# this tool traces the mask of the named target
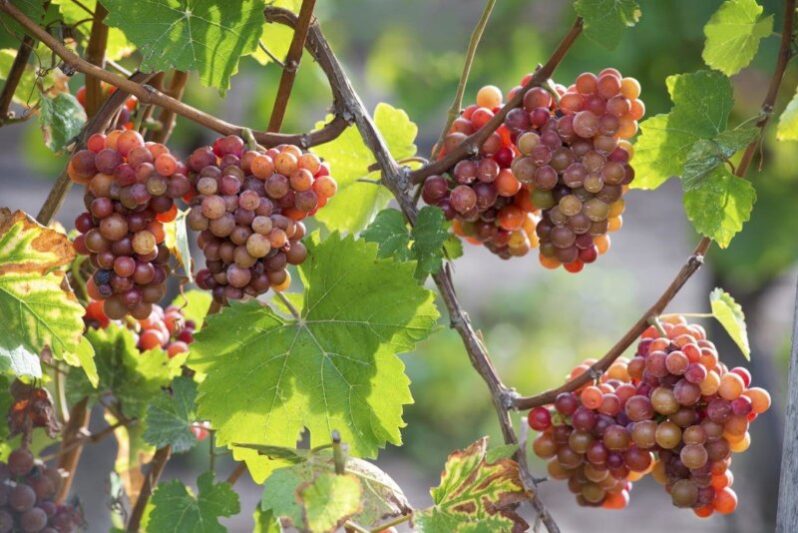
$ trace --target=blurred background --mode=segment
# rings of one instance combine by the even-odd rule
[[[680,184],[674,178],[656,191],[631,191],[622,230],[614,235],[611,252],[577,275],[541,269],[535,254],[506,262],[470,245],[454,268],[459,295],[477,327],[482,330],[496,365],[507,384],[528,395],[562,383],[565,373],[585,358],[600,357],[669,283],[698,240],[683,216]],[[787,366],[798,254],[798,176],[798,152],[791,143],[776,143],[771,130],[762,148],[763,166],[748,173],[759,195],[752,218],[726,251],[712,250],[703,269],[693,278],[669,308],[670,312],[704,312],[709,309],[708,294],[716,285],[725,288],[743,305],[751,338],[753,383],[772,392],[775,407],[752,426],[753,445],[745,455],[735,457],[733,468],[740,504],[735,515],[700,520],[692,512],[671,507],[669,496],[650,478],[635,484],[631,504],[624,512],[580,509],[562,482],[543,482],[539,494],[564,531],[623,531],[634,527],[653,532],[671,530],[746,532],[772,530],[775,518]],[[419,127],[419,155],[427,155],[439,135],[460,74],[470,33],[482,10],[482,0],[328,0],[317,5],[317,14],[327,35],[369,109],[382,100],[405,110]],[[411,354],[404,354],[416,402],[405,410],[404,447],[386,449],[376,462],[398,481],[414,505],[426,505],[447,454],[488,433],[496,444],[500,438],[486,387],[470,366],[457,334],[443,329]],[[641,81],[648,116],[669,111],[665,77],[702,68],[703,26],[721,1],[672,0],[668,2],[643,1],[641,23],[626,32],[618,49],[611,52],[580,38],[556,73],[555,80],[568,85],[578,73],[612,66]],[[546,58],[575,17],[569,1],[505,0],[497,4],[474,64],[464,102],[471,103],[479,86],[493,83],[506,91]],[[65,161],[45,149],[35,121],[1,128],[0,204],[35,213]],[[245,57],[232,88],[224,97],[190,80],[185,100],[229,121],[264,130],[272,107],[280,71]],[[107,479],[115,456],[115,444],[110,440],[86,449],[74,488],[83,500],[91,531],[108,531]],[[283,131],[307,131],[326,114],[331,94],[320,71],[307,55],[298,74]],[[732,125],[756,117],[775,58],[779,38],[764,39],[754,64],[733,78],[736,101]],[[190,483],[207,463],[207,440],[190,454],[172,459],[163,479],[179,477]],[[215,136],[180,118],[170,146],[182,156]],[[236,488],[242,496],[242,515],[226,522],[231,531],[251,530],[250,515],[260,495],[257,486],[243,479]],[[744,363],[739,352],[719,326],[708,320],[705,324],[729,366]],[[72,191],[58,218],[69,230],[81,208],[80,192]],[[787,103],[798,80],[798,68],[789,68],[777,112]],[[776,29],[781,24],[781,2],[764,0],[765,13],[776,13]],[[542,475],[545,467],[532,457],[532,472]],[[217,470],[224,476],[233,466],[223,461]],[[71,82],[73,92],[84,82],[78,74]]]

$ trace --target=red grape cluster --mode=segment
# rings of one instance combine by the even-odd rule
[[[635,174],[629,162],[633,154],[631,144],[625,140],[637,134],[637,122],[644,114],[644,104],[639,100],[640,86],[636,79],[623,77],[616,69],[608,68],[596,75],[589,73],[580,74],[570,87],[555,86],[556,97],[538,86],[524,93],[523,106],[508,114],[505,123],[515,136],[515,142],[520,154],[511,165],[517,180],[533,187],[531,203],[542,210],[542,218],[536,229],[540,242],[540,261],[546,268],[555,268],[561,265],[570,272],[577,272],[609,248],[608,232],[620,229],[625,205],[622,198]],[[522,83],[528,82],[530,74]]]
[[[661,324],[664,336],[653,326],[643,332],[634,359],[615,361],[597,384],[586,386],[574,392],[564,392],[556,397],[553,408],[537,407],[530,411],[528,419],[531,428],[542,432],[533,442],[533,450],[539,457],[549,460],[548,471],[552,478],[565,480],[581,505],[623,509],[628,503],[631,483],[648,473],[668,491],[675,506],[692,508],[697,516],[706,517],[714,513],[729,514],[737,508],[737,497],[732,488],[731,453],[745,451],[750,445],[749,424],[770,407],[770,395],[762,388],[750,387],[751,375],[744,367],[729,369],[718,359],[717,351],[701,326],[688,324],[682,316],[670,315]],[[575,368],[572,378],[589,370],[589,362]]]
[[[133,95],[129,95],[125,101],[125,105],[120,108],[116,121],[113,127],[121,129],[131,130],[134,125],[132,118],[136,110],[138,103],[137,97]],[[82,107],[85,109],[86,105],[86,86],[81,86],[76,92],[75,96]],[[109,85],[104,82],[101,82],[103,94],[103,100],[113,94],[117,89],[115,86]]]
[[[61,473],[56,468],[48,467],[35,459],[32,453],[25,447],[14,449],[10,454],[7,463],[0,462],[0,533],[19,532],[65,533],[76,531],[83,526],[83,518],[78,505],[57,505],[54,500],[63,480]]]
[[[163,298],[168,270],[169,251],[164,244],[164,223],[174,220],[178,211],[174,201],[189,193],[191,188],[184,164],[174,157],[164,145],[146,142],[137,131],[113,130],[108,135],[94,134],[87,140],[87,148],[74,153],[68,165],[68,174],[74,182],[86,185],[84,200],[87,211],[76,217],[75,226],[81,234],[74,241],[75,251],[89,256],[96,270],[86,286],[92,299],[103,300],[105,313],[111,319],[120,319],[128,313],[139,319],[149,317],[153,303]]]
[[[530,197],[531,188],[517,180],[510,167],[518,152],[509,129],[506,125],[502,125],[483,143],[478,156],[458,162],[447,176],[434,175],[427,178],[422,189],[422,197],[427,204],[440,206],[449,220],[453,220],[453,231],[458,235],[475,244],[483,244],[492,252],[504,259],[525,255],[539,243],[534,229],[538,219]],[[485,86],[478,93],[475,105],[468,106],[453,123],[438,154],[442,157],[461,143],[464,139],[485,125],[502,105],[503,94],[496,86]]]
[[[125,322],[126,327],[134,331],[137,339],[137,348],[142,351],[160,348],[166,351],[170,358],[182,353],[188,352],[188,346],[193,342],[196,323],[192,320],[185,320],[181,308],[174,306],[168,306],[165,311],[159,304],[154,304],[148,317],[132,322]],[[89,327],[100,329],[107,327],[110,321],[104,310],[103,302],[93,301],[87,305],[84,317],[84,323]]]
[[[264,151],[247,150],[244,142],[239,136],[227,136],[216,140],[213,145],[196,149],[187,160],[194,193],[187,219],[189,228],[199,232],[198,243],[206,258],[206,268],[197,273],[197,285],[211,291],[217,302],[264,294],[271,287],[278,291],[286,289],[291,281],[286,266],[303,263],[308,251],[301,241],[307,231],[302,220],[324,206],[337,190],[337,183],[329,176],[329,168],[316,156],[293,145],[283,145]]]

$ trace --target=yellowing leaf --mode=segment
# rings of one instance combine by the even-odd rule
[[[740,349],[746,359],[750,361],[750,349],[744,313],[740,305],[735,301],[733,297],[721,288],[715,288],[710,294],[710,302],[713,317],[717,319]]]
[[[333,473],[323,473],[307,484],[298,488],[297,493],[298,498],[303,502],[303,518],[309,532],[316,533],[326,533],[334,531],[343,525],[346,520],[356,514],[361,506],[360,501],[363,489],[357,477],[348,474],[340,475]]]

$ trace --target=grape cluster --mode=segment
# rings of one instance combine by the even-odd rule
[[[88,255],[96,270],[86,286],[92,299],[104,300],[104,313],[111,319],[120,319],[128,313],[138,319],[148,318],[152,310],[152,305],[164,296],[168,269],[169,252],[164,243],[164,223],[175,219],[177,212],[176,200],[192,191],[184,164],[172,155],[163,144],[146,142],[137,131],[113,130],[108,135],[94,134],[87,140],[87,148],[75,153],[70,160],[67,171],[73,182],[86,185],[84,201],[87,211],[76,217],[75,226],[81,234],[74,241],[76,252]]]
[[[548,471],[551,478],[568,480],[568,486],[581,505],[623,509],[628,503],[632,482],[648,474],[665,487],[675,506],[692,508],[697,516],[706,517],[714,513],[729,514],[737,508],[737,497],[732,488],[731,453],[745,451],[750,445],[749,424],[770,407],[770,395],[763,389],[751,386],[751,374],[743,367],[728,369],[718,358],[718,353],[700,325],[689,324],[682,316],[668,316],[661,325],[665,335],[652,326],[642,334],[635,357],[630,360],[616,360],[596,385],[588,385],[573,393],[564,392],[557,396],[552,407],[536,407],[529,412],[528,421],[531,428],[542,432],[533,442],[533,450],[539,457],[549,460]],[[589,370],[589,362],[572,371],[571,378]]]
[[[556,86],[557,100],[545,89],[537,87],[525,92],[522,107],[508,114],[505,123],[514,135],[520,155],[513,161],[511,169],[519,181],[532,187],[531,203],[542,210],[542,217],[536,229],[540,242],[540,261],[546,268],[556,268],[562,264],[568,272],[577,272],[609,248],[610,242],[607,233],[620,229],[625,205],[622,198],[635,174],[629,162],[633,154],[632,145],[626,140],[637,133],[637,122],[645,113],[637,80],[623,77],[616,69],[608,68],[597,74],[581,73],[571,87]]]
[[[137,97],[133,95],[129,95],[126,99],[124,105],[119,110],[116,121],[113,127],[120,129],[132,130],[134,124],[132,119],[138,105],[138,101]],[[85,110],[86,104],[86,86],[81,86],[75,93],[76,99]],[[117,91],[117,87],[101,82],[104,100]]]
[[[76,531],[83,527],[83,518],[78,505],[60,505],[55,503],[54,499],[63,481],[62,475],[56,468],[48,467],[35,459],[32,453],[25,447],[14,449],[10,454],[7,463],[0,462],[0,533],[19,532],[66,533]]]
[[[185,320],[181,308],[174,306],[169,306],[164,310],[159,304],[154,304],[148,317],[132,322],[125,322],[126,327],[132,330],[136,336],[138,349],[142,352],[157,348],[165,350],[170,358],[182,353],[188,352],[188,346],[193,342],[196,323],[192,320]],[[103,302],[93,301],[87,305],[84,320],[87,327],[102,329],[108,326],[110,321],[104,310]]]
[[[337,184],[329,174],[329,168],[316,156],[293,145],[283,145],[264,151],[247,150],[241,137],[231,135],[217,139],[212,146],[197,148],[187,160],[194,193],[187,219],[188,227],[199,232],[198,243],[206,258],[206,268],[197,273],[197,285],[211,292],[218,303],[264,293],[271,287],[278,291],[286,289],[292,281],[286,267],[303,263],[308,251],[301,241],[307,231],[302,220],[324,206],[337,190]]]
[[[422,189],[422,197],[427,204],[440,206],[448,219],[453,220],[453,231],[458,235],[475,244],[483,244],[492,252],[504,259],[524,255],[539,244],[535,229],[538,218],[530,197],[531,187],[518,181],[510,167],[518,152],[508,127],[502,124],[482,145],[478,156],[458,162],[447,176],[434,175],[427,178]],[[475,105],[468,106],[453,123],[443,142],[439,155],[441,157],[461,143],[464,139],[485,125],[502,105],[503,94],[496,86],[486,86],[479,90]]]

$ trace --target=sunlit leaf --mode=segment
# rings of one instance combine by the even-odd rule
[[[221,482],[214,484],[213,473],[205,472],[197,479],[198,494],[195,494],[179,480],[175,480],[159,484],[152,496],[153,507],[148,524],[148,530],[166,533],[224,533],[228,531],[219,523],[218,518],[233,516],[240,512],[239,498],[228,483]]]
[[[754,0],[726,0],[712,16],[704,28],[706,42],[702,57],[708,66],[720,71],[729,76],[733,75],[750,64],[756,54],[761,39],[767,37],[772,34],[773,22],[773,15],[762,16],[763,8]]]
[[[751,355],[744,313],[741,306],[735,301],[733,297],[721,288],[715,288],[710,294],[710,302],[713,315],[724,328],[732,339],[738,346],[746,359],[749,360]]]

